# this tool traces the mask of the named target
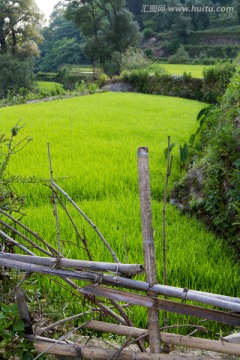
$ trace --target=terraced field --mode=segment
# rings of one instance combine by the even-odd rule
[[[196,115],[205,104],[176,98],[129,93],[105,93],[64,100],[9,107],[0,109],[1,128],[6,134],[19,120],[25,125],[18,138],[29,135],[34,139],[25,149],[13,156],[8,170],[10,174],[18,174],[24,177],[34,176],[38,178],[49,179],[49,168],[46,144],[50,142],[54,175],[56,180],[100,229],[122,262],[143,263],[143,259],[136,159],[137,148],[144,145],[149,147],[153,212],[153,223],[158,269],[158,280],[162,283],[162,203],[166,164],[164,156],[168,134],[176,145],[173,151],[174,159],[170,186],[180,177],[179,154],[179,145],[186,143],[197,126]],[[223,241],[207,231],[201,224],[180,214],[174,207],[168,205],[167,220],[168,268],[169,284],[189,288],[231,295],[237,295],[239,280],[239,271],[234,262],[234,257]],[[16,189],[25,195],[25,223],[56,246],[55,220],[52,213],[51,190],[40,182],[30,184],[16,185]],[[81,301],[72,300],[72,295],[64,290],[60,291],[48,277],[41,281],[41,296],[45,303],[66,304],[66,313],[81,312]],[[88,258],[62,210],[60,210],[61,248],[65,256],[82,259]],[[112,261],[111,257],[90,227],[67,205],[82,234],[86,235],[94,260]],[[136,325],[145,326],[144,310],[140,309],[132,316]],[[173,314],[171,322],[177,321]]]

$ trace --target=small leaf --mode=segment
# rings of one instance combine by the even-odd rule
[[[13,331],[18,332],[23,331],[24,329],[24,324],[23,320],[20,319],[16,321],[13,327]]]
[[[170,146],[169,152],[170,154],[172,150],[175,146],[175,143],[174,143],[170,144]],[[167,160],[168,152],[168,146],[164,151],[164,155]]]

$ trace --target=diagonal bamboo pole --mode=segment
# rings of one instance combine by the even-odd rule
[[[83,217],[92,227],[98,235],[104,244],[107,249],[108,249],[115,261],[115,262],[120,263],[120,262],[117,256],[106,240],[97,227],[88,217],[77,205],[65,191],[54,182],[52,182],[53,186],[65,197],[67,198],[67,199],[75,208]]]
[[[58,254],[56,250],[49,244],[43,239],[41,238],[39,234],[33,231],[27,227],[22,223],[18,220],[16,219],[6,212],[4,210],[0,209],[0,214],[1,214],[8,218],[14,222],[14,224],[16,224],[25,230],[33,236],[38,240],[44,244],[52,253],[53,254]]]
[[[57,198],[54,190],[54,186],[53,171],[51,158],[50,145],[49,143],[47,144],[48,148],[49,167],[50,169],[50,179],[52,192],[53,208],[53,212],[55,217],[56,227],[57,240],[58,248],[58,257],[61,258],[61,242],[60,227],[58,213],[57,202]]]
[[[143,241],[144,255],[144,259],[146,275],[146,279],[149,284],[149,290],[147,294],[153,297],[157,297],[157,295],[150,290],[152,285],[157,284],[156,269],[156,261],[154,247],[154,243],[152,227],[151,199],[150,190],[149,168],[148,163],[148,148],[144,147],[140,147],[138,150],[138,167],[139,185],[140,201],[141,209],[142,231]],[[155,309],[148,309],[148,327],[150,348],[152,353],[161,353],[161,342],[159,326],[159,312]]]
[[[52,254],[48,251],[42,248],[41,247],[26,236],[7,223],[1,220],[0,221],[0,225],[2,225],[7,228],[27,242],[34,248],[38,249],[40,251],[46,255],[51,256]]]
[[[16,246],[25,252],[30,255],[35,256],[35,254],[22,245],[20,244],[9,236],[4,232],[1,229],[0,231],[0,236],[1,236],[10,243]]]

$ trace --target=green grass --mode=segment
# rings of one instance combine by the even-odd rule
[[[57,89],[55,88],[63,89],[63,85],[59,83],[55,82],[45,81],[38,81],[34,84],[36,84],[38,89],[41,90],[47,90],[49,91]]]
[[[71,71],[75,73],[84,72],[92,72],[93,70],[94,69],[90,66],[86,66],[88,65],[84,66],[75,66],[71,67]]]
[[[20,118],[25,125],[21,136],[31,135],[34,141],[21,152],[14,155],[8,173],[49,178],[49,169],[47,153],[47,143],[51,143],[51,149],[54,177],[61,178],[58,182],[99,228],[119,257],[121,262],[143,263],[143,258],[138,186],[137,163],[136,154],[138,146],[149,146],[150,156],[151,189],[153,201],[153,223],[157,260],[158,282],[163,283],[162,268],[161,232],[162,228],[162,201],[166,167],[163,152],[167,145],[167,136],[171,134],[171,139],[176,145],[173,151],[174,162],[170,185],[179,177],[178,152],[179,145],[186,143],[197,126],[196,115],[205,104],[176,98],[138,94],[128,94],[105,93],[94,95],[31,105],[24,105],[0,109],[1,129],[6,132],[14,126]],[[239,271],[234,262],[234,256],[222,240],[207,232],[203,225],[182,215],[173,206],[168,206],[167,221],[168,265],[168,277],[170,285],[231,295],[238,295]],[[55,224],[50,201],[51,192],[48,187],[40,184],[28,184],[17,188],[25,194],[26,212],[25,223],[56,246]],[[47,299],[53,304],[65,303],[69,313],[81,312],[81,304],[69,294],[53,284],[50,278],[45,277],[42,283],[42,297]],[[62,249],[65,256],[81,259],[88,259],[61,209],[60,214]],[[81,232],[85,232],[95,261],[112,261],[111,257],[93,231],[75,212],[70,210]],[[146,326],[145,310],[138,309],[133,318],[136,325]],[[182,322],[180,316],[171,315],[171,323]]]
[[[192,77],[199,78],[203,78],[203,71],[206,67],[207,68],[211,66],[201,65],[196,65],[178,64],[159,64],[159,66],[166,70],[168,72],[173,75],[183,75],[184,72],[189,73],[191,73]]]

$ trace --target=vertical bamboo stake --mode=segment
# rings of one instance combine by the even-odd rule
[[[58,255],[60,258],[61,254],[60,243],[61,242],[60,235],[60,228],[58,215],[57,202],[57,197],[55,192],[54,185],[53,173],[51,157],[50,148],[50,144],[48,142],[48,153],[50,172],[50,176],[52,193],[53,205],[53,210],[55,218],[56,224],[57,239],[58,247]]]
[[[170,136],[168,136],[167,160],[166,176],[165,180],[164,197],[163,201],[162,218],[162,230],[163,250],[163,271],[164,285],[167,285],[167,250],[166,229],[166,212],[167,198],[168,186],[169,178],[171,174],[172,163],[171,150]],[[168,326],[168,321],[167,312],[164,312],[164,326]]]
[[[143,240],[144,256],[144,260],[146,275],[146,279],[149,284],[148,296],[156,297],[156,294],[150,291],[151,285],[152,285],[157,283],[156,272],[156,261],[154,247],[154,243],[152,227],[151,197],[150,192],[149,165],[148,167],[148,147],[139,147],[138,150],[138,171],[139,185],[140,201],[141,209],[142,231]],[[161,343],[159,325],[159,312],[154,309],[148,309],[148,325],[149,337],[150,349],[152,353],[161,353]]]

